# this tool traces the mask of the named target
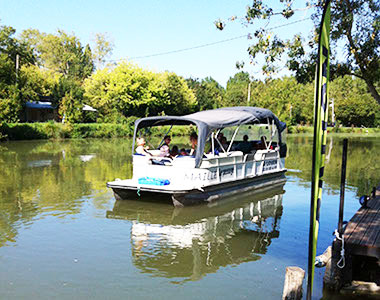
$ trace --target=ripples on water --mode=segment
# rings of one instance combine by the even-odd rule
[[[132,176],[130,140],[31,141],[2,143],[0,149],[0,298],[26,298],[30,299],[71,298],[115,299],[120,298],[167,299],[247,299],[277,299],[281,297],[286,265],[297,265],[305,269],[307,264],[310,188],[310,162],[312,139],[306,136],[288,136],[289,156],[286,163],[289,170],[286,184],[262,193],[247,194],[209,206],[199,206],[180,209],[172,207],[168,201],[154,199],[115,201],[111,191],[105,187],[105,183],[116,178],[128,178]],[[345,219],[348,220],[359,207],[357,200],[360,195],[367,193],[378,183],[379,139],[375,137],[350,137],[349,143]],[[324,191],[321,212],[321,224],[318,252],[322,252],[332,241],[332,232],[337,225],[342,137],[331,135],[328,144]],[[322,297],[322,270],[317,269],[315,285],[315,299]]]

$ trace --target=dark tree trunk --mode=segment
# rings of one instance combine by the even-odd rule
[[[365,81],[369,90],[369,91],[373,97],[375,99],[376,99],[377,102],[380,106],[380,96],[374,85],[371,81],[365,79]]]
[[[352,19],[349,25],[346,29],[346,35],[350,46],[354,51],[354,57],[356,62],[359,67],[361,75],[361,78],[365,81],[369,91],[373,97],[377,102],[380,106],[380,96],[376,89],[369,73],[368,66],[365,61],[364,62],[358,54],[359,47],[358,46],[355,42],[352,36],[353,18]],[[346,0],[346,3],[349,10],[352,15],[354,13],[353,12],[350,1]]]

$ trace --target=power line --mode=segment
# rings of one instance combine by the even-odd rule
[[[185,48],[174,50],[152,54],[140,56],[130,57],[129,60],[133,60],[147,58],[166,55],[171,54],[188,51],[192,50],[211,46],[243,38],[250,38],[251,34],[244,34],[246,35],[242,35],[227,39],[218,41],[211,43],[203,44],[196,46]],[[266,31],[276,29],[287,26],[307,20],[312,18],[308,17],[310,18],[305,18],[295,21],[288,23],[265,29]],[[108,62],[115,62],[125,60],[123,59],[119,59],[115,60],[108,60]]]
[[[246,38],[249,36],[246,34],[244,35],[243,35],[235,37],[228,39],[218,41],[211,43],[204,44],[192,47],[184,48],[170,51],[157,53],[155,54],[151,54],[142,56],[130,57],[129,59],[131,60],[159,56],[171,54],[180,52],[189,51],[195,49],[206,47],[222,43],[227,42],[234,40],[240,39],[244,37]],[[109,60],[107,61],[114,62],[123,60],[125,59],[119,59],[115,60]]]

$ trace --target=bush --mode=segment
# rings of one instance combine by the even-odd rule
[[[130,117],[126,119],[125,124],[99,123],[73,124],[62,124],[51,121],[44,123],[0,123],[0,140],[6,138],[12,140],[48,139],[80,138],[110,138],[129,137],[133,136],[136,117]],[[178,128],[171,133],[174,135],[183,135],[189,132],[182,127],[182,129]],[[157,133],[155,128],[151,133],[152,134]]]

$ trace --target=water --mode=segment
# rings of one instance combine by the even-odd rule
[[[277,299],[281,297],[286,266],[295,265],[307,269],[311,157],[312,138],[308,136],[288,136],[289,156],[285,164],[289,170],[286,184],[264,193],[245,195],[219,203],[211,207],[201,206],[179,209],[165,202],[152,199],[117,202],[105,183],[114,179],[132,177],[130,140],[90,140],[9,142],[0,144],[0,299],[7,299],[188,299]],[[349,141],[345,219],[349,219],[359,207],[358,198],[379,183],[380,143],[378,136],[350,136]],[[322,253],[332,240],[332,233],[337,226],[338,212],[342,136],[330,135],[327,148],[328,160],[326,165],[318,253]],[[314,299],[322,298],[322,278],[324,269],[317,269],[316,274]]]

